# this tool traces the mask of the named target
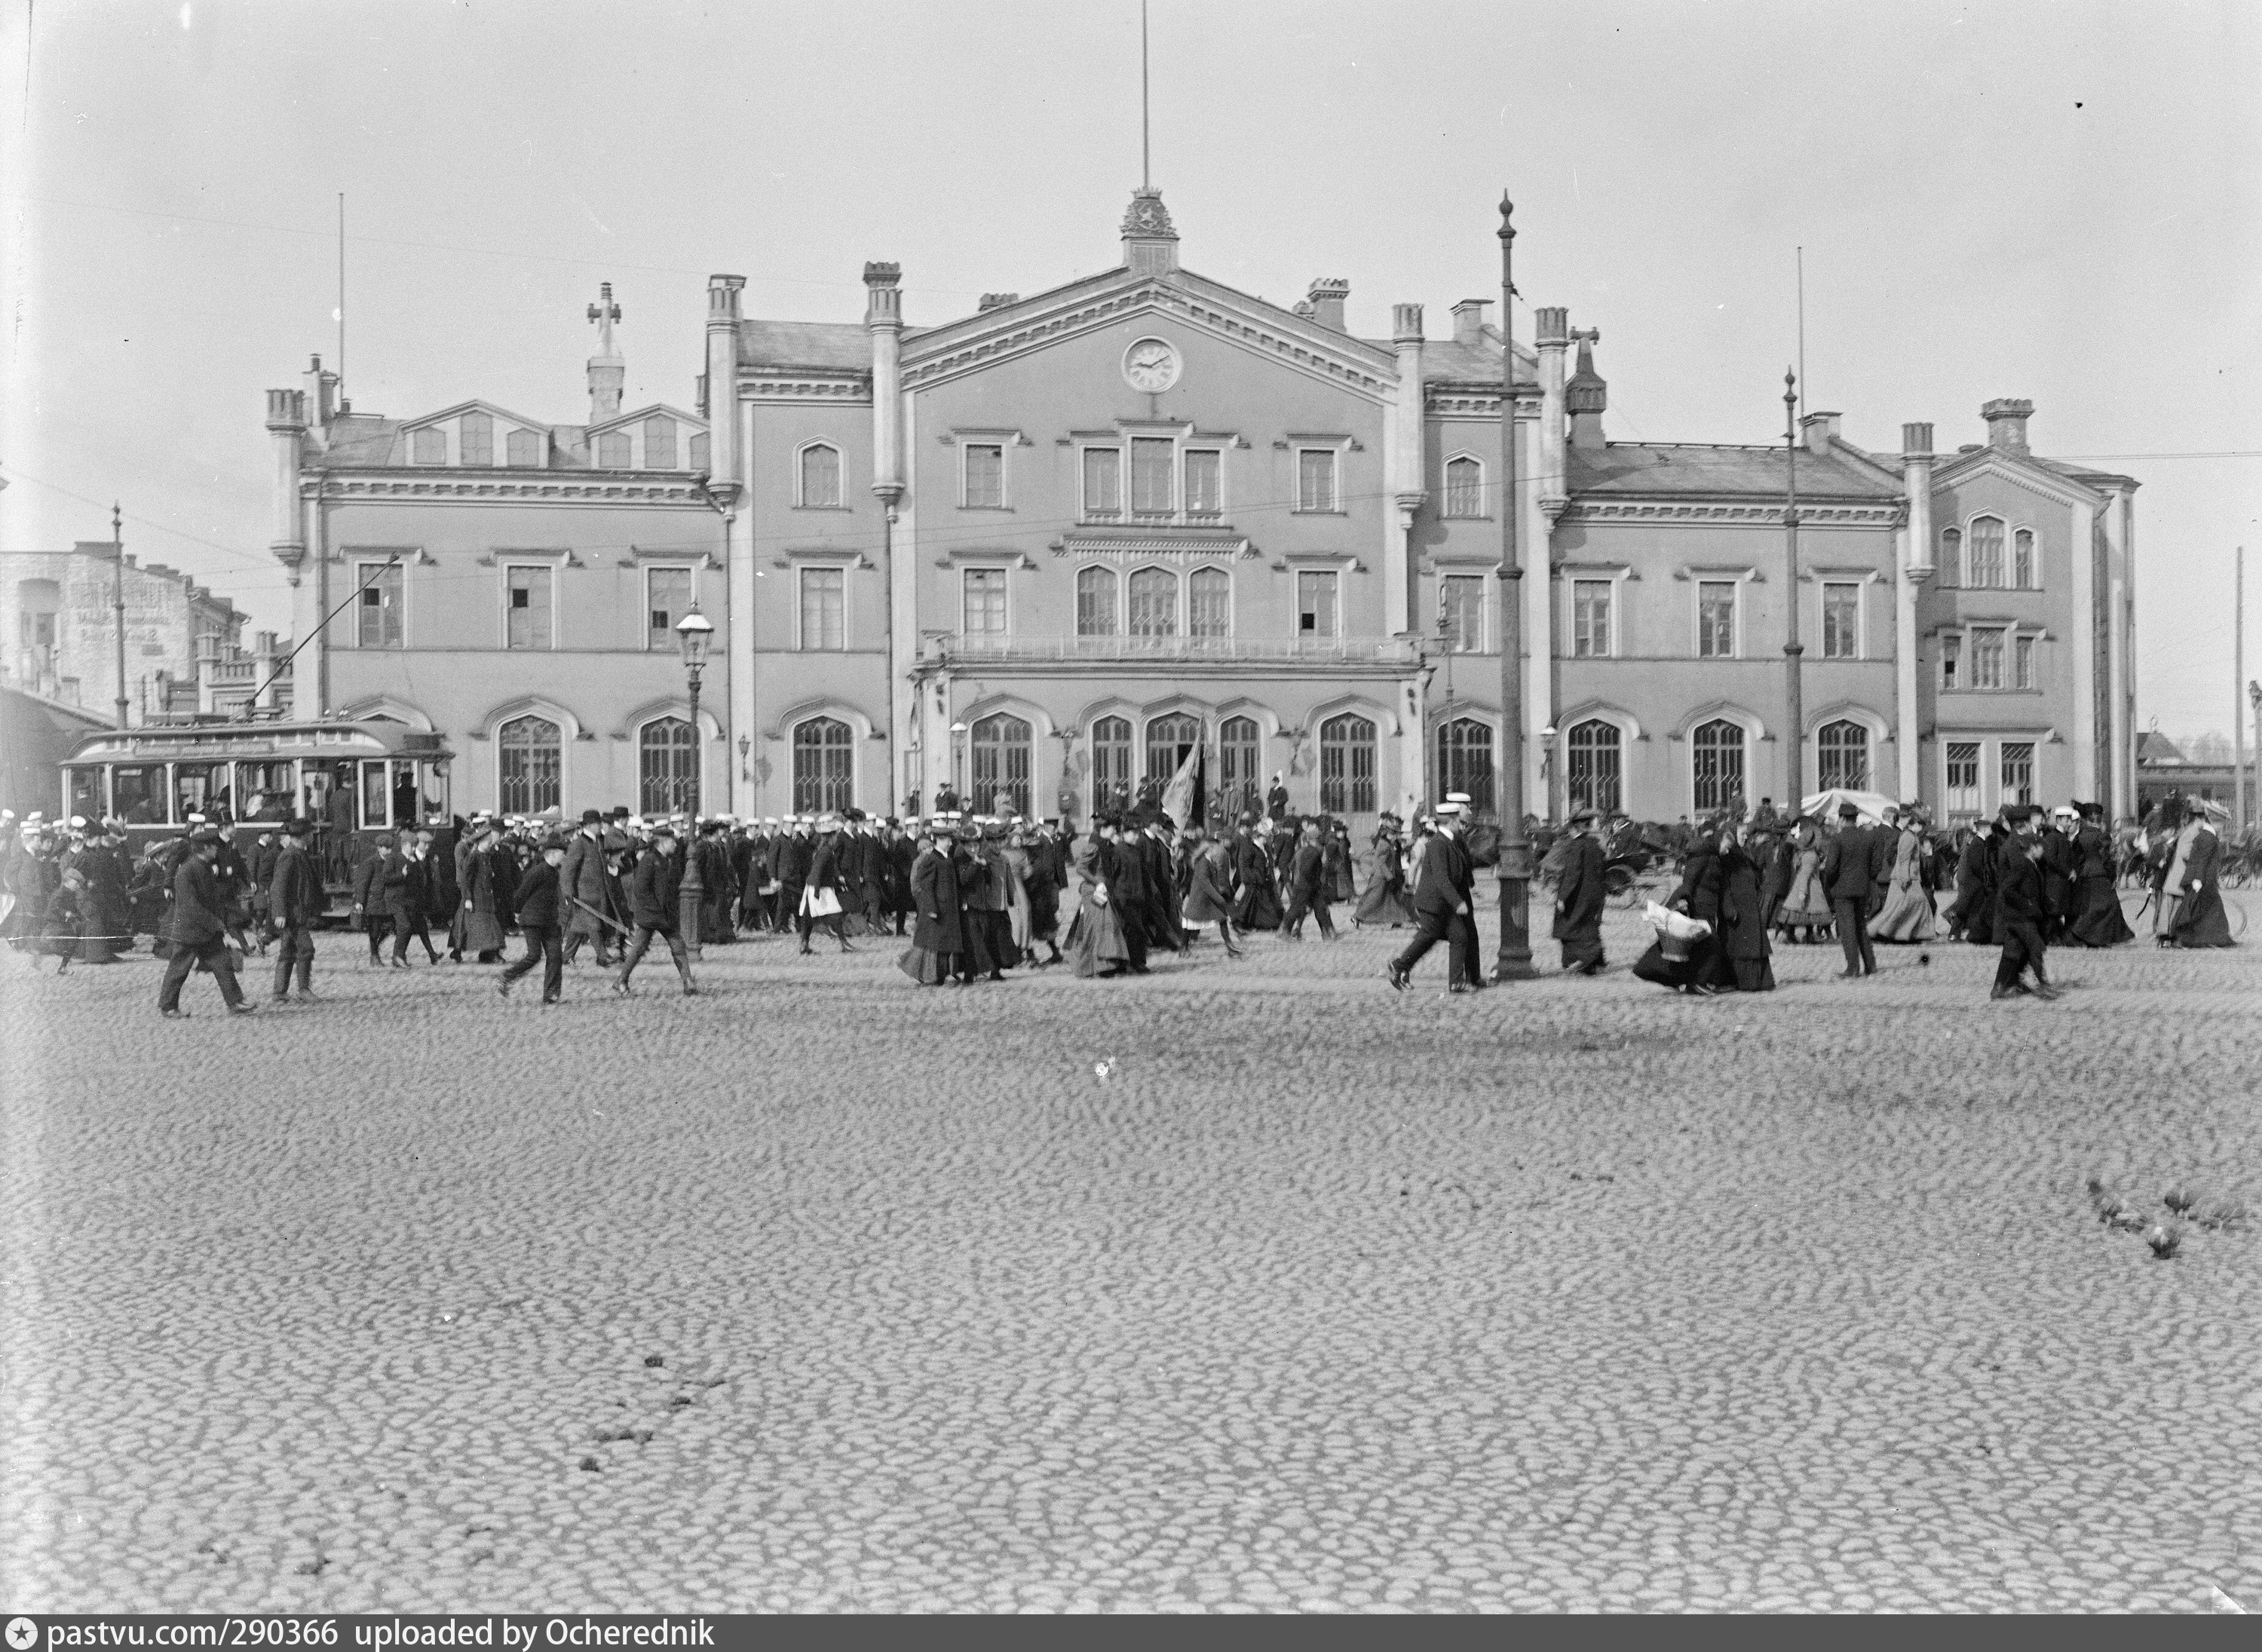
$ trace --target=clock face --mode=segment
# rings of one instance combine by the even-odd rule
[[[1177,350],[1166,341],[1151,337],[1135,342],[1126,351],[1122,370],[1127,381],[1135,389],[1147,393],[1157,393],[1167,390],[1177,382],[1182,364]]]

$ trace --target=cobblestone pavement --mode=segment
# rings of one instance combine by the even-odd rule
[[[551,1012],[472,967],[364,971],[353,938],[324,938],[318,1003],[229,1021],[200,977],[185,1024],[157,1020],[151,961],[57,977],[0,956],[4,1078],[0,1593],[16,1609],[2167,1609],[2262,1600],[2262,1249],[2253,1227],[2195,1230],[2171,1262],[2095,1217],[2083,1179],[2102,1173],[2155,1215],[2170,1187],[2262,1206],[2262,934],[2232,953],[2055,953],[2064,1001],[1986,1002],[1992,953],[1886,949],[1878,978],[1841,984],[1834,948],[1779,950],[1774,996],[1684,1000],[1615,973],[1445,998],[1440,951],[1401,999],[1379,978],[1392,934],[1160,963],[1149,979],[918,991],[892,969],[895,942],[803,961],[774,940],[716,950],[701,999],[676,997],[662,958],[624,1005],[585,965]],[[1615,913],[1608,939],[1621,967],[1642,937]]]

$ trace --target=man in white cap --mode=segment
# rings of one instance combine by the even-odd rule
[[[1387,978],[1394,991],[1406,991],[1414,965],[1440,940],[1449,943],[1449,992],[1460,995],[1473,991],[1481,976],[1476,954],[1473,918],[1473,868],[1462,839],[1461,805],[1447,801],[1437,809],[1437,828],[1421,862],[1418,883],[1412,896],[1418,929],[1409,945],[1387,965]]]

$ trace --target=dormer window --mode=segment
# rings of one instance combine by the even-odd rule
[[[509,432],[506,440],[507,464],[512,467],[538,467],[541,462],[541,438],[534,431],[518,429]]]
[[[674,420],[656,415],[646,420],[643,426],[645,443],[645,469],[674,469],[677,465],[676,427]]]
[[[480,413],[470,413],[463,415],[459,422],[459,464],[465,466],[490,467],[493,462],[493,422],[489,415]]]
[[[441,465],[446,463],[446,432],[438,427],[427,427],[411,432],[411,463],[419,465]]]
[[[599,467],[606,469],[628,469],[632,463],[630,437],[624,430],[602,433],[598,438],[597,460]]]

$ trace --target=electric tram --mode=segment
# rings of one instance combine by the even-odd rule
[[[319,861],[331,892],[349,887],[353,865],[372,834],[451,820],[449,772],[452,755],[439,735],[391,720],[155,725],[88,733],[61,763],[62,815],[122,819],[136,857],[152,840],[180,835],[192,813],[248,828],[298,814],[315,822]]]

